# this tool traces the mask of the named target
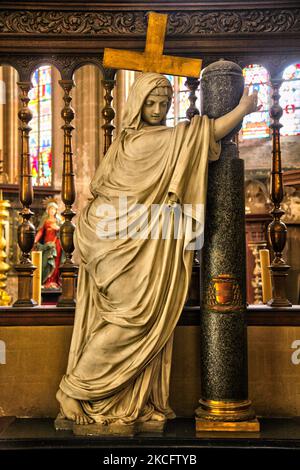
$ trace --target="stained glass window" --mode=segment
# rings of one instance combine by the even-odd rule
[[[170,75],[166,75],[173,87],[174,92],[171,106],[167,116],[166,124],[172,127],[182,120],[186,120],[186,112],[190,105],[188,98],[190,92],[185,85],[186,79],[185,77],[177,77]],[[199,88],[196,92],[197,99],[196,106],[199,110],[200,106],[200,93]]]
[[[51,95],[52,87],[52,79],[51,66],[42,66],[35,71],[32,78],[32,83],[33,87],[29,93],[30,102],[29,107],[32,112],[33,117],[29,124],[31,128],[29,145],[30,149],[32,171],[33,181],[33,185],[40,186],[48,186],[52,185],[52,103]]]
[[[263,106],[259,112],[252,113],[244,117],[242,130],[241,133],[242,140],[247,139],[262,138],[266,138],[270,136],[270,131],[269,127],[270,123],[269,111],[271,102],[271,91],[268,71],[263,66],[256,64],[251,64],[243,69],[243,73],[245,81],[245,85],[249,86],[249,94],[253,93],[254,89],[258,91],[258,104]]]
[[[284,80],[280,88],[280,104],[283,109],[283,114],[280,122],[283,126],[281,129],[281,135],[285,136],[290,135],[300,135],[300,63],[288,66],[284,71],[282,77]]]

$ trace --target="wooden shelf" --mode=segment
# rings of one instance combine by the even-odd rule
[[[75,309],[69,307],[61,308],[51,305],[46,305],[30,308],[0,307],[0,326],[44,326],[73,325],[74,315]],[[289,308],[273,308],[263,305],[249,305],[247,311],[247,320],[248,326],[300,326],[300,304]],[[200,309],[197,305],[193,307],[185,307],[178,323],[178,326],[196,326],[200,324]]]
[[[300,326],[300,305],[295,305],[291,307],[285,308],[272,308],[265,305],[250,305],[247,310],[247,322],[248,326]]]
[[[75,309],[67,307],[61,308],[51,305],[43,305],[45,306],[29,307],[24,308],[16,307],[0,307],[0,326],[44,326],[67,325],[73,325],[74,319],[74,313]]]

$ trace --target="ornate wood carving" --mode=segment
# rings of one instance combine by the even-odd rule
[[[54,10],[49,10],[4,10],[0,10],[0,28],[1,34],[6,34],[62,35],[82,35],[91,36],[116,35],[129,36],[145,34],[146,30],[146,18],[147,12],[143,11],[100,11],[76,11]],[[274,8],[260,9],[219,10],[209,11],[168,11],[170,18],[168,24],[167,34],[171,36],[186,35],[195,35],[228,34],[243,33],[252,34],[292,32],[300,32],[299,8],[277,8],[274,4]],[[76,10],[81,10],[78,6]]]
[[[285,213],[281,207],[281,203],[283,199],[283,184],[281,162],[280,137],[280,129],[282,126],[279,122],[283,112],[282,108],[279,104],[280,95],[279,90],[282,80],[272,80],[273,94],[273,104],[270,111],[270,115],[273,120],[271,127],[273,134],[273,151],[272,160],[271,183],[271,197],[274,207],[271,212],[273,220],[268,227],[268,234],[269,242],[273,249],[275,256],[271,264],[271,269],[273,284],[273,297],[267,304],[273,307],[288,307],[292,305],[286,297],[286,280],[290,266],[288,266],[282,257],[282,253],[286,244],[287,228],[281,218]]]
[[[61,7],[58,3],[49,5],[45,2],[36,3],[23,1],[20,5],[11,1],[5,3],[0,10],[0,57],[8,58],[8,63],[15,64],[15,54],[24,53],[24,63],[16,66],[24,75],[20,75],[20,81],[30,81],[25,72],[36,54],[57,66],[62,75],[62,79],[72,79],[72,74],[76,67],[84,63],[101,63],[100,55],[104,47],[123,48],[125,39],[127,48],[142,50],[144,46],[148,11],[154,8],[150,2],[135,2],[135,12],[131,1],[124,1],[117,5],[112,2],[93,2],[87,7],[82,2],[70,3]],[[169,13],[166,48],[165,53],[194,57],[201,56],[205,66],[219,58],[235,61],[240,65],[258,62],[257,58],[261,57],[263,62],[269,64],[273,56],[281,55],[277,64],[271,63],[271,76],[275,78],[275,73],[282,71],[284,67],[277,69],[283,62],[287,65],[300,61],[300,8],[295,0],[274,3],[269,0],[265,0],[260,8],[256,2],[249,2],[241,9],[239,4],[221,1],[217,4],[205,2],[201,8],[195,9],[195,2],[175,2],[157,2],[155,10]],[[57,64],[55,58],[51,61],[49,50],[62,55]],[[91,56],[91,61],[84,61],[77,56],[86,54]],[[8,56],[7,51],[13,52],[14,56]],[[252,53],[256,60],[250,59]],[[234,55],[240,55],[236,61]],[[290,61],[292,54],[294,58]]]
[[[222,10],[209,12],[201,11],[171,13],[168,31],[169,35],[188,34],[206,34],[219,33],[223,34],[244,33],[259,33],[282,32],[288,31],[291,32],[300,32],[300,25],[297,16],[300,11],[299,9],[292,10],[278,9],[242,9],[238,11],[226,11]]]
[[[107,69],[102,66],[102,54],[98,53],[69,54],[49,54],[45,53],[41,54],[36,53],[28,55],[28,53],[22,54],[12,54],[8,55],[0,52],[0,64],[7,64],[13,66],[18,71],[20,81],[30,81],[31,76],[35,69],[41,65],[47,64],[55,66],[60,72],[62,80],[72,80],[75,70],[84,65],[89,64],[93,64],[100,68],[106,80],[113,80],[116,70],[114,69]],[[277,53],[265,55],[258,53],[254,55],[246,53],[237,55],[225,53],[212,54],[200,53],[203,60],[203,68],[221,58],[235,62],[242,68],[247,65],[253,63],[257,63],[263,65],[269,72],[272,78],[281,77],[283,71],[288,65],[300,62],[300,49],[298,53],[279,54]],[[187,55],[185,50],[181,54]]]
[[[35,232],[35,228],[30,219],[34,214],[30,209],[33,199],[32,179],[29,148],[29,134],[31,129],[29,123],[32,118],[32,113],[28,107],[29,99],[28,94],[31,87],[31,82],[18,82],[18,86],[20,90],[22,106],[18,114],[21,124],[19,129],[21,132],[21,163],[20,186],[20,201],[23,207],[20,213],[23,220],[18,229],[18,244],[22,252],[19,264],[15,265],[15,269],[18,275],[18,300],[12,305],[15,307],[32,307],[36,304],[32,299],[32,285],[33,273],[36,268],[32,263],[30,254],[34,244]]]
[[[11,65],[18,71],[19,75],[20,81],[30,81],[32,73],[40,66],[46,64],[55,66],[59,71],[63,80],[72,80],[75,70],[84,65],[89,64],[93,64],[100,68],[103,74],[105,73],[102,63],[102,55],[98,53],[92,54],[85,53],[81,55],[75,54],[49,54],[45,53],[41,54],[2,54],[0,52],[0,65]],[[113,74],[112,69],[107,69],[107,73],[111,75]]]
[[[72,99],[70,93],[74,85],[73,80],[60,80],[59,82],[64,91],[64,95],[63,99],[65,104],[61,114],[65,122],[62,128],[64,131],[64,146],[63,165],[62,188],[62,200],[65,205],[65,210],[61,213],[65,220],[60,229],[60,235],[62,247],[65,253],[66,257],[65,261],[60,268],[62,279],[62,294],[57,305],[60,307],[71,307],[75,305],[75,286],[78,270],[78,266],[73,263],[72,256],[74,249],[73,237],[75,226],[72,221],[76,213],[72,210],[72,206],[75,200],[75,176],[73,170],[72,135],[73,127],[71,122],[74,118],[74,112],[70,104]]]

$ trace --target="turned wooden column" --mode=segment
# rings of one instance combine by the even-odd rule
[[[200,257],[201,250],[195,250],[194,253],[192,273],[187,300],[187,305],[200,305],[200,263],[201,255]],[[187,119],[191,120],[193,116],[201,114],[199,110],[196,106],[196,99],[197,101],[196,91],[198,88],[201,81],[196,78],[187,77],[185,85],[188,89],[190,93],[188,97],[190,104],[186,112]]]
[[[269,242],[273,249],[275,255],[270,267],[273,287],[272,299],[267,304],[272,307],[288,307],[292,305],[286,296],[286,280],[288,275],[288,271],[290,267],[283,259],[282,254],[286,243],[287,233],[287,227],[281,219],[285,212],[281,207],[281,203],[283,199],[283,185],[281,159],[280,140],[280,129],[282,125],[280,121],[283,111],[279,103],[280,94],[279,93],[279,88],[282,82],[282,79],[273,79],[271,82],[273,90],[273,104],[270,110],[270,115],[273,121],[271,125],[273,142],[271,177],[271,197],[274,207],[271,212],[273,220],[268,227],[268,236]]]
[[[196,106],[197,97],[196,94],[197,89],[199,88],[200,82],[201,81],[196,78],[194,78],[188,77],[185,83],[185,85],[188,89],[190,92],[188,97],[190,104],[190,105],[186,112],[186,116],[189,120],[195,115],[199,115],[200,113],[199,109]]]
[[[31,129],[29,123],[32,118],[32,114],[28,106],[30,99],[28,94],[32,86],[31,81],[27,82],[17,82],[20,91],[21,107],[18,116],[21,122],[19,129],[21,133],[21,153],[20,176],[20,201],[23,207],[19,214],[23,219],[18,228],[18,244],[22,252],[19,264],[14,266],[18,276],[18,299],[14,302],[13,307],[32,307],[37,304],[32,300],[32,287],[33,273],[36,268],[31,261],[31,251],[34,245],[35,233],[35,228],[30,219],[34,214],[30,208],[33,201],[32,175],[29,148],[29,134]]]
[[[72,257],[74,246],[73,238],[75,227],[72,220],[75,215],[72,206],[75,200],[75,177],[73,169],[72,136],[72,132],[74,128],[71,123],[74,118],[74,111],[70,104],[72,99],[70,93],[74,85],[74,80],[60,80],[59,83],[64,91],[64,95],[63,99],[65,104],[62,110],[61,115],[65,123],[62,127],[64,134],[63,168],[62,183],[62,200],[65,205],[65,210],[61,213],[65,220],[60,229],[60,234],[61,244],[66,256],[65,262],[60,266],[60,270],[62,281],[62,294],[58,301],[57,306],[62,307],[71,307],[76,305],[76,282],[78,271],[78,266],[74,264]]]
[[[105,90],[104,101],[105,99],[105,105],[102,111],[102,115],[106,123],[102,127],[104,130],[104,156],[112,142],[113,133],[115,126],[111,123],[115,116],[115,111],[111,105],[112,99],[113,101],[112,91],[117,81],[110,79],[105,79],[101,81],[103,86]]]

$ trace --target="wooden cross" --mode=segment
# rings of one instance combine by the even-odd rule
[[[160,14],[150,11],[147,31],[145,51],[141,53],[133,51],[105,48],[103,63],[104,67],[108,67],[120,69],[135,70],[145,72],[154,72],[189,77],[199,78],[202,63],[202,59],[192,59],[188,58],[163,55],[164,43],[168,14]]]

